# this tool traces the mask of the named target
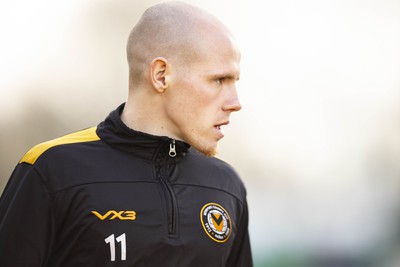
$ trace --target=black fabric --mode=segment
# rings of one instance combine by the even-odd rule
[[[251,267],[252,263],[248,229],[248,213],[245,187],[236,172],[226,163],[216,158],[205,157],[185,143],[166,137],[153,136],[130,129],[124,125],[120,119],[122,105],[98,125],[96,132],[100,140],[58,145],[50,148],[40,155],[34,164],[19,163],[12,174],[0,200],[0,266],[89,267],[115,266],[124,267],[156,267],[161,266],[187,267],[206,266]],[[208,219],[200,213],[206,208],[224,210],[228,214],[223,221],[219,213],[211,214],[218,231],[225,232],[213,238],[205,231],[210,225],[203,221]],[[170,157],[168,153],[173,141],[176,147],[177,157]],[[223,222],[228,224],[227,230],[221,226]]]

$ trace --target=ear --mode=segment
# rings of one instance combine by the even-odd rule
[[[167,60],[165,58],[161,57],[156,57],[150,64],[150,80],[153,86],[153,88],[157,90],[157,92],[162,93],[166,90],[168,86],[169,64]]]

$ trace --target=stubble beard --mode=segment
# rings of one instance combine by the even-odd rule
[[[211,141],[205,136],[200,133],[196,134],[193,134],[187,138],[187,143],[188,143],[199,152],[205,156],[209,157],[213,157],[216,156],[219,150],[219,140],[216,140],[216,144]],[[196,138],[192,138],[196,136],[198,137]]]
[[[214,146],[208,146],[195,147],[199,152],[208,157],[213,157],[217,155],[218,151],[218,145]]]

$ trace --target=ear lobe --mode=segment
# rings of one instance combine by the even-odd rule
[[[156,57],[150,64],[150,80],[152,84],[154,89],[156,89],[159,93],[163,93],[168,86],[167,79],[168,74],[169,70],[169,64],[166,59],[161,57]]]

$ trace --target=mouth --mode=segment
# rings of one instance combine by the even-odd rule
[[[217,130],[223,135],[222,125],[223,126],[228,125],[229,123],[229,121],[225,121],[227,122],[224,122],[214,125],[214,128]]]
[[[229,121],[224,121],[226,122],[219,123],[214,125],[214,127],[218,128],[219,129],[223,126],[230,124],[229,123]]]

